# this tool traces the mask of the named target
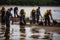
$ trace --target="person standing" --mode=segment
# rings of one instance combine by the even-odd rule
[[[32,21],[34,25],[35,23],[36,12],[35,9],[32,9],[31,14],[30,12],[30,16],[32,19],[30,23],[32,23]]]
[[[40,9],[40,8],[39,6],[36,10],[36,13],[37,23],[39,22],[39,16],[41,16]]]
[[[17,16],[18,18],[18,7],[15,7],[14,10],[14,17],[16,17]]]
[[[12,9],[11,8],[7,10],[6,13],[6,18],[5,16],[6,20],[6,28],[5,35],[3,36],[9,37],[10,31],[10,21],[11,11]]]
[[[6,13],[6,26],[9,27],[10,27],[10,20],[11,12],[12,8],[11,8],[7,10]]]
[[[11,12],[9,13],[11,13],[12,23],[13,25],[14,21],[14,17],[13,12],[14,14],[13,8],[10,8]]]
[[[6,11],[4,7],[2,7],[1,12],[1,24],[4,25],[5,25],[5,15]]]
[[[23,8],[22,10],[21,8],[20,15],[20,24],[23,23],[21,24],[26,24],[25,17],[26,13]]]

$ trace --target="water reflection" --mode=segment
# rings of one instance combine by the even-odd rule
[[[4,25],[1,26],[0,24],[0,40],[4,39],[4,35],[5,29]]]
[[[31,35],[32,34],[31,29],[30,27],[27,27],[25,28],[26,32],[26,38],[29,38]]]
[[[10,39],[15,40],[20,40],[20,29],[19,25],[11,25],[10,30]]]
[[[44,29],[40,29],[39,32],[40,37],[38,38],[44,38],[45,34],[45,30]]]
[[[48,32],[43,28],[39,28],[38,26],[38,28],[33,26],[29,27],[31,26],[25,26],[27,25],[22,26],[16,25],[11,25],[11,27],[9,28],[7,27],[5,35],[6,35],[4,39],[4,35],[5,29],[1,29],[0,27],[0,40],[51,40],[49,39],[54,40],[60,40],[60,34],[56,33],[51,31],[52,32]],[[9,31],[9,29],[10,29],[10,30]]]
[[[25,33],[25,26],[22,26],[21,24],[20,28],[20,32]]]
[[[56,33],[53,33],[53,39],[51,40],[60,40],[60,34]]]
[[[6,40],[11,40],[9,39],[10,37],[9,36],[4,39]]]

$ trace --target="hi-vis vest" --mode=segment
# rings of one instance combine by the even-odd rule
[[[49,16],[49,14],[52,18],[52,16],[51,12],[46,11],[43,16],[44,17]]]
[[[23,14],[26,15],[25,9]],[[21,17],[21,13],[20,11],[20,15]]]
[[[36,12],[34,9],[30,12],[30,16],[32,16],[33,12],[32,14],[33,11]]]

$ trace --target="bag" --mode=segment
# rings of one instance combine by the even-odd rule
[[[39,25],[43,25],[43,22],[41,21],[40,20]]]
[[[57,24],[57,21],[55,20],[53,20],[53,24]]]
[[[40,17],[39,24],[39,25],[43,25],[43,21],[42,17]]]

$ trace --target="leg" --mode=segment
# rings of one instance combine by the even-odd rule
[[[10,31],[10,20],[8,18],[8,22],[6,19],[6,26],[5,37],[9,37]]]
[[[50,27],[50,18],[48,18],[48,24]]]
[[[13,17],[12,16],[12,25],[14,21]]]
[[[45,27],[47,24],[47,18],[45,18]]]
[[[6,27],[5,35],[3,36],[8,37],[9,37],[10,31],[10,27]]]
[[[23,17],[24,24],[26,24],[25,18],[25,14]]]
[[[33,22],[35,25],[35,16],[33,16]]]
[[[14,12],[14,17],[16,17],[16,12]]]
[[[37,15],[37,24],[39,21],[39,15]]]
[[[35,23],[35,15],[34,17],[34,25]]]

